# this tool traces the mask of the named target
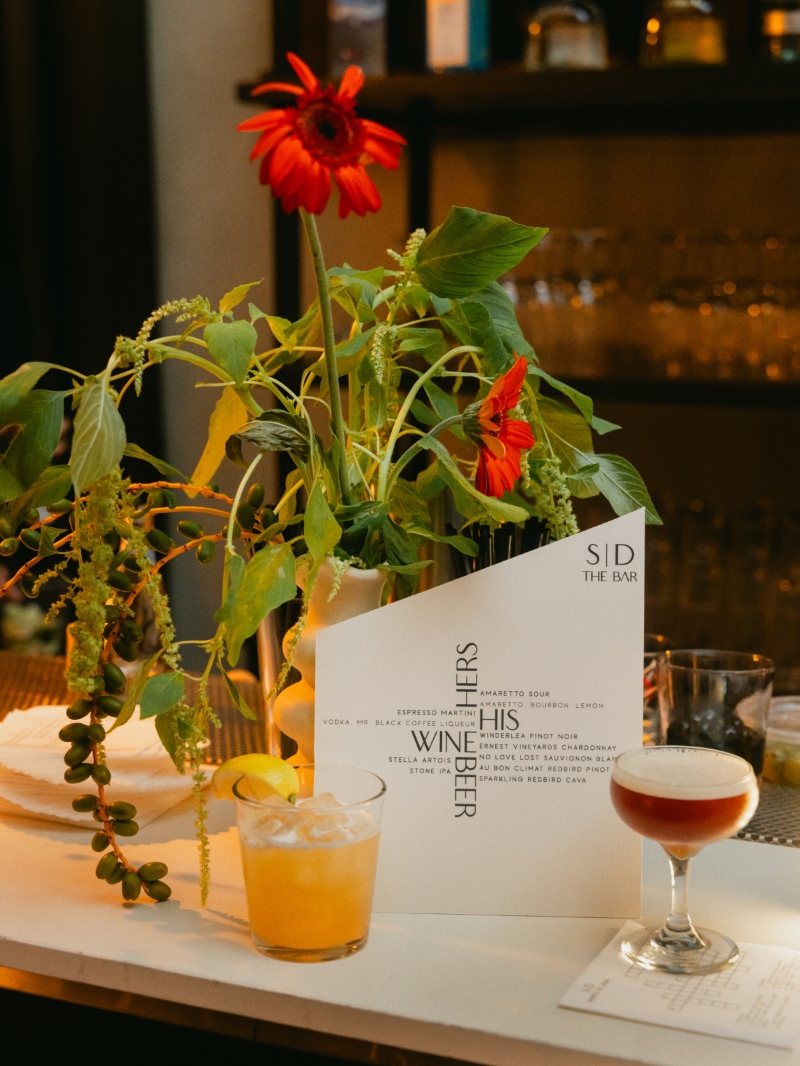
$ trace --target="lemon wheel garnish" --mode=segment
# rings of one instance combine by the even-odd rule
[[[266,799],[272,795],[277,795],[293,803],[300,790],[298,775],[294,767],[277,757],[258,753],[236,756],[225,762],[217,768],[212,777],[212,785],[215,797],[221,799],[234,799],[233,786],[241,777],[246,777],[251,784],[251,790],[258,799]]]

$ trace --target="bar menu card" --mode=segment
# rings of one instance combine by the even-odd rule
[[[317,634],[316,697],[316,759],[349,764],[372,770],[387,782],[375,902],[376,911],[615,917],[636,917],[640,911],[640,839],[617,818],[609,798],[610,771],[616,754],[641,744],[644,577],[644,511],[639,511],[324,630]]]

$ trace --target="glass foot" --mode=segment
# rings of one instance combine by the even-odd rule
[[[356,940],[340,945],[322,948],[296,948],[270,944],[251,933],[254,946],[261,954],[285,961],[308,963],[330,961],[346,957],[362,949],[367,942],[367,935]]]
[[[664,938],[662,928],[639,931],[626,938],[620,945],[620,952],[626,960],[648,970],[687,975],[701,975],[715,973],[735,965],[740,959],[739,947],[732,940],[716,932],[705,929],[696,930],[700,941],[696,943],[689,938]]]

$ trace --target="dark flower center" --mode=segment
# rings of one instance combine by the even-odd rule
[[[363,152],[362,136],[358,121],[352,111],[329,99],[317,99],[299,110],[296,125],[298,133],[309,152],[320,162],[327,165],[333,165],[354,162]]]

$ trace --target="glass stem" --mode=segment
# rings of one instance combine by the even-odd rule
[[[700,949],[707,946],[694,928],[688,913],[688,876],[691,857],[678,858],[667,851],[671,870],[672,895],[670,913],[665,924],[660,931],[659,938],[662,942],[684,949],[693,947]]]

